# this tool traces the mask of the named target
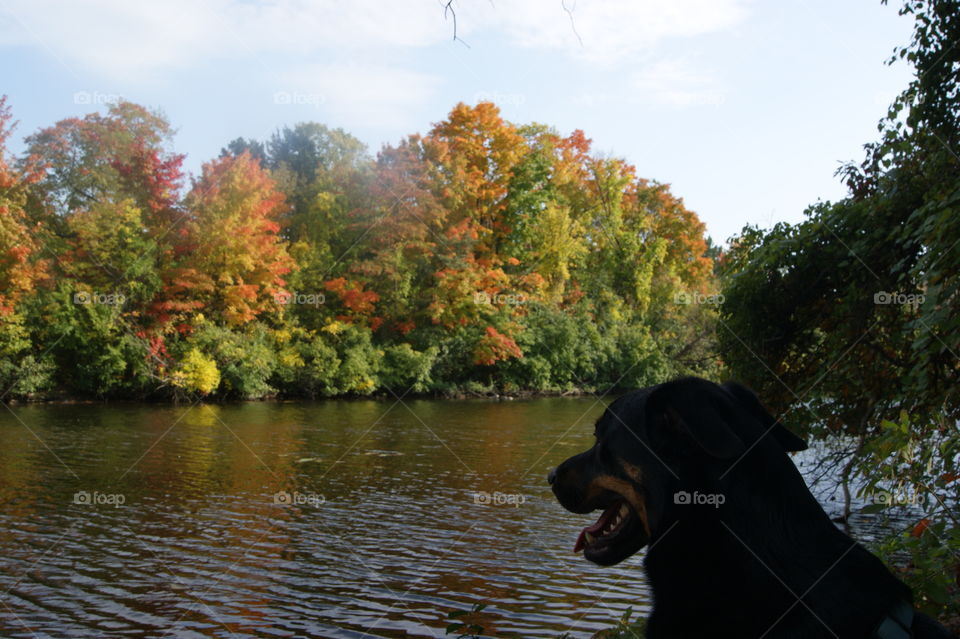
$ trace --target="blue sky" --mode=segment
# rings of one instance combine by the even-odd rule
[[[19,125],[13,149],[20,150],[22,136],[58,120],[98,109],[119,96],[163,111],[177,129],[176,145],[193,173],[237,135],[263,139],[280,126],[310,119],[348,130],[376,150],[442,120],[456,102],[493,99],[512,122],[543,122],[565,133],[582,128],[600,152],[626,158],[641,176],[666,182],[707,224],[709,234],[722,242],[748,222],[766,227],[779,220],[796,221],[811,202],[843,198],[845,190],[833,173],[841,161],[862,158],[861,145],[877,138],[876,125],[892,98],[910,81],[907,65],[884,66],[894,47],[908,41],[912,22],[897,15],[897,0],[885,7],[875,0],[456,0],[459,42],[452,41],[452,23],[439,0],[172,0],[159,3],[129,0],[0,0],[0,92],[8,95]]]

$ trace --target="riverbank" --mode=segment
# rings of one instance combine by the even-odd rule
[[[597,390],[575,388],[563,390],[518,390],[504,391],[463,389],[444,391],[390,393],[386,392],[376,392],[368,394],[346,393],[307,397],[275,394],[258,397],[180,397],[158,396],[132,397],[95,397],[64,394],[39,394],[21,397],[0,398],[0,402],[11,405],[38,404],[65,405],[126,404],[140,403],[162,405],[176,405],[200,400],[208,404],[225,405],[262,402],[267,403],[319,402],[328,400],[345,401],[375,400],[379,401],[414,400],[482,400],[507,401],[549,398],[571,398],[615,396],[629,389]]]

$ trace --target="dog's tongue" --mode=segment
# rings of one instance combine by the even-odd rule
[[[615,516],[619,509],[620,503],[615,503],[604,511],[593,525],[584,528],[579,535],[572,552],[577,553],[587,546],[587,535],[596,536],[604,529],[609,519]]]

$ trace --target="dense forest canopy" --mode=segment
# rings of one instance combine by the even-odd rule
[[[413,135],[373,156],[349,133],[310,122],[282,128],[266,141],[235,139],[187,185],[169,121],[140,105],[118,101],[105,112],[64,120],[29,136],[23,158],[0,154],[0,279],[0,382],[7,398],[65,394],[98,397],[220,396],[241,398],[442,391],[554,391],[633,387],[683,373],[712,374],[719,364],[712,343],[716,283],[703,225],[664,184],[640,178],[625,160],[597,155],[582,131],[564,137],[543,124],[516,125],[503,119],[494,103],[459,104],[425,135]],[[12,124],[9,106],[3,104],[1,141],[9,136]]]

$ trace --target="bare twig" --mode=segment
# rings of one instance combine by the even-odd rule
[[[561,5],[564,11],[568,14],[571,25],[571,28],[581,47],[583,47],[583,41],[577,30],[573,14],[573,11],[576,7],[576,0],[573,0],[571,8],[567,6],[567,0],[561,0]]]
[[[453,0],[447,0],[444,4],[444,18],[447,19],[449,15],[452,19],[453,25],[453,40],[459,42],[470,49],[469,45],[458,36],[457,27],[457,19],[456,12],[453,6]]]

